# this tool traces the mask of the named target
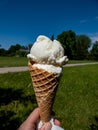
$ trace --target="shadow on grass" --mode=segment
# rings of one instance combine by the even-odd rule
[[[31,101],[32,103],[36,103],[36,100],[34,95],[30,96],[31,95],[26,96],[25,97],[22,89],[19,89],[15,90],[11,88],[5,89],[6,88],[2,89],[4,88],[0,88],[0,105],[6,105],[11,102],[15,100],[19,100],[19,101],[24,103],[28,101]]]
[[[90,129],[93,130],[98,130],[98,116],[94,116],[93,119],[93,123],[90,125]]]
[[[21,122],[21,121],[20,117],[14,115],[16,115],[16,114],[12,108],[7,109],[8,105],[14,101],[18,101],[18,102],[23,104],[25,106],[29,103],[27,102],[31,102],[31,104],[34,103],[36,103],[35,95],[30,95],[26,96],[23,91],[24,90],[20,89],[15,90],[11,88],[6,88],[8,89],[2,88],[0,88],[0,108],[1,106],[0,111],[0,130],[8,130],[15,129],[13,130],[17,129],[17,128]]]
[[[13,119],[12,117],[16,114],[12,111],[5,110],[7,111],[1,110],[0,113],[0,130],[8,130],[15,129],[13,130],[17,129],[20,123],[20,119],[18,118]]]

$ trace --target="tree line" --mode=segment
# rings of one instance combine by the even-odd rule
[[[33,44],[28,44],[27,46],[23,46],[19,44],[15,44],[17,45],[11,45],[8,50],[3,49],[5,48],[0,48],[0,56],[12,56],[21,57],[25,57],[29,52],[32,45]]]
[[[61,42],[61,43],[64,48],[65,55],[67,55],[69,59],[74,60],[98,60],[98,41],[97,41],[94,43],[92,43],[90,38],[88,36],[84,35],[76,35],[75,32],[74,32],[71,30],[67,31],[65,31],[60,34],[57,36],[57,40]]]
[[[90,38],[88,36],[84,35],[77,35],[71,30],[67,30],[69,31],[64,31],[60,34],[57,36],[57,40],[60,41],[60,42],[64,48],[64,52],[66,56],[67,55],[70,60],[88,60],[86,59],[91,60],[98,60],[98,41],[97,41],[94,43],[92,43]],[[22,46],[19,44],[15,44],[17,45],[11,45],[9,49],[7,50],[6,50],[0,46],[0,56],[18,56],[25,57],[29,52],[32,45],[33,44],[29,44],[26,46]],[[54,40],[54,35],[52,35],[51,38],[51,40]]]

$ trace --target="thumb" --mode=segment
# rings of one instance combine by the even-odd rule
[[[39,120],[40,116],[39,108],[36,108],[29,116],[27,119],[28,122],[31,123],[35,123]]]

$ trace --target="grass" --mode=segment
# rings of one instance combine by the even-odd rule
[[[25,57],[0,57],[0,67],[6,67],[19,66],[27,66],[27,61],[29,60]]]
[[[98,65],[94,65],[94,66],[73,67],[69,68],[64,68],[63,76],[62,77],[60,83],[59,89],[57,95],[54,107],[57,112],[57,118],[60,118],[65,129],[68,130],[87,130],[91,129],[93,130],[98,130],[98,68],[97,70]],[[59,108],[56,107],[59,106]],[[94,128],[95,126],[95,129]]]
[[[72,64],[83,63],[87,63],[96,62],[98,61],[90,60],[70,60],[69,59],[68,64]]]
[[[29,73],[27,72],[24,72],[20,73],[11,73],[0,75],[0,130],[7,130],[16,129],[19,125],[20,123],[24,121],[28,114],[37,106],[36,101],[32,87],[32,85]]]
[[[61,126],[66,130],[98,130],[98,65],[91,65],[89,66],[68,67],[63,68],[63,73],[60,82],[53,108],[55,112],[55,117],[61,121]],[[1,74],[0,77],[0,130],[6,130],[15,129],[26,119],[29,114],[37,105],[33,89],[29,72],[18,72],[20,73],[15,73]]]

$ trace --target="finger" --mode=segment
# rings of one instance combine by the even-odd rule
[[[59,122],[56,118],[54,121],[54,123],[55,125],[60,126],[60,120]]]
[[[52,126],[53,125],[49,122],[48,122],[44,124],[40,130],[51,130]]]
[[[38,108],[34,109],[34,110],[29,116],[27,119],[28,122],[35,123],[39,120],[40,116],[39,112],[40,114],[39,109],[40,108]]]

